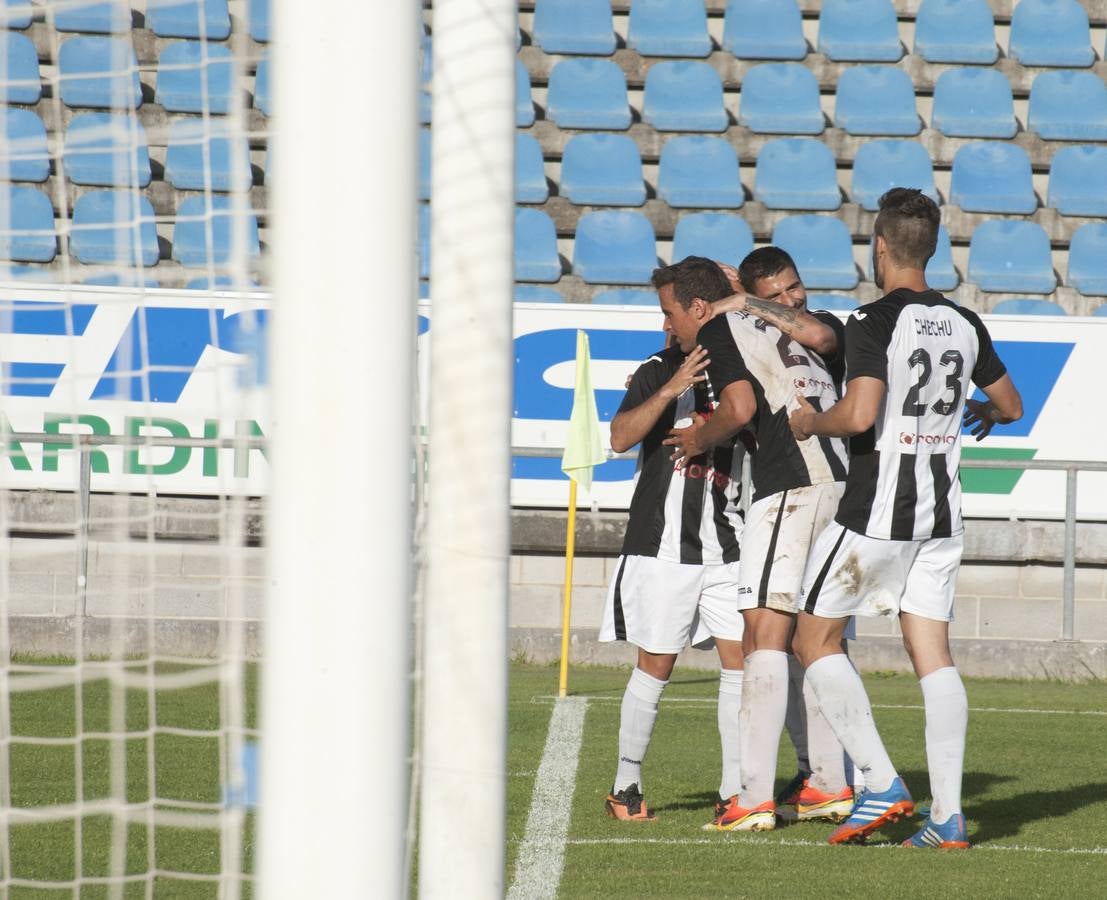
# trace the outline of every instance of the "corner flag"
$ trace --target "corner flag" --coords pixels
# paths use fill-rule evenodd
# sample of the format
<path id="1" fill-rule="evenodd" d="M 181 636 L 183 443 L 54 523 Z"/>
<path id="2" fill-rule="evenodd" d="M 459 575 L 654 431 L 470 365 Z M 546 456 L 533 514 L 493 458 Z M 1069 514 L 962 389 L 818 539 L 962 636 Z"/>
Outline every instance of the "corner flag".
<path id="1" fill-rule="evenodd" d="M 573 402 L 561 468 L 569 478 L 579 483 L 588 491 L 591 487 L 593 467 L 606 461 L 594 392 L 591 380 L 589 342 L 585 331 L 578 329 L 577 333 L 575 386 Z"/>

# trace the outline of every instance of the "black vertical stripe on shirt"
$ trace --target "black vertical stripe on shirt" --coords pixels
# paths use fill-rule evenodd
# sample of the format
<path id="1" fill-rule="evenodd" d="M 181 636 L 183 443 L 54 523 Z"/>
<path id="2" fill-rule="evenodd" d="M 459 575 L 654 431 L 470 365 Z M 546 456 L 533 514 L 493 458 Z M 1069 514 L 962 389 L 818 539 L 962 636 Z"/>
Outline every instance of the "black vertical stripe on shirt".
<path id="1" fill-rule="evenodd" d="M 835 481 L 845 481 L 847 477 L 847 469 L 835 451 L 833 439 L 824 435 L 819 435 L 818 440 Z M 808 401 L 817 412 L 822 412 L 822 405 L 819 397 L 809 397 Z"/>
<path id="2" fill-rule="evenodd" d="M 890 535 L 891 540 L 911 540 L 914 535 L 915 512 L 918 496 L 915 468 L 916 457 L 913 453 L 900 455 L 891 520 Z"/>
<path id="3" fill-rule="evenodd" d="M 727 563 L 737 562 L 740 557 L 740 546 L 735 533 L 734 528 L 726 514 L 726 497 L 722 492 L 711 490 L 710 494 L 713 504 L 713 521 L 717 541 L 722 550 L 723 561 Z M 738 451 L 732 443 L 718 445 L 713 452 L 716 476 L 729 478 L 733 470 L 734 456 Z M 736 505 L 741 499 L 741 482 L 737 486 Z"/>
<path id="4" fill-rule="evenodd" d="M 835 558 L 843 542 L 847 530 L 843 527 L 841 533 L 827 557 L 807 596 L 804 608 L 807 613 L 813 614 L 821 588 L 827 576 Z"/>
<path id="5" fill-rule="evenodd" d="M 934 514 L 933 537 L 949 537 L 952 533 L 952 519 L 949 498 L 951 486 L 947 465 L 947 456 L 943 454 L 933 454 L 930 458 L 930 467 L 933 480 L 935 501 Z"/>
<path id="6" fill-rule="evenodd" d="M 617 640 L 626 640 L 626 632 L 622 601 L 621 584 L 625 568 L 626 560 L 625 555 L 621 560 L 614 587 L 614 624 L 615 636 Z"/>
<path id="7" fill-rule="evenodd" d="M 786 490 L 781 493 L 781 498 L 767 551 L 758 593 L 758 607 L 765 607 L 767 603 L 768 588 L 771 570 L 783 517 L 788 491 Z"/>
<path id="8" fill-rule="evenodd" d="M 703 475 L 698 478 L 691 478 L 687 469 L 684 471 L 681 510 L 681 533 L 680 550 L 681 564 L 703 565 L 703 544 L 700 532 L 702 521 L 705 487 L 705 479 Z M 707 468 L 706 456 L 699 456 L 690 465 L 696 465 L 701 471 Z"/>

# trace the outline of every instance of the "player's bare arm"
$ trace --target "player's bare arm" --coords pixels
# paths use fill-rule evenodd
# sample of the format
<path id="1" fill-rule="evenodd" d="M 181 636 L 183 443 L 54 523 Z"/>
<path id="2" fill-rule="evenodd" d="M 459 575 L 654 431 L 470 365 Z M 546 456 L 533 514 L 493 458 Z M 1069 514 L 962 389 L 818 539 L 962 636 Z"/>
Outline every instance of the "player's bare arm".
<path id="1" fill-rule="evenodd" d="M 691 458 L 734 436 L 751 420 L 756 410 L 756 400 L 750 383 L 746 381 L 737 381 L 723 389 L 719 404 L 708 420 L 698 417 L 690 427 L 679 429 L 672 429 L 663 444 L 673 447 L 672 458 L 682 469 Z"/>
<path id="2" fill-rule="evenodd" d="M 643 439 L 655 425 L 669 404 L 696 383 L 704 381 L 706 377 L 702 373 L 710 362 L 704 349 L 697 345 L 688 355 L 671 379 L 649 398 L 637 407 L 617 414 L 611 422 L 611 448 L 617 453 L 625 452 Z"/>
<path id="3" fill-rule="evenodd" d="M 972 433 L 977 441 L 984 440 L 996 424 L 1008 424 L 1022 417 L 1022 404 L 1021 397 L 1009 376 L 1005 374 L 993 384 L 981 388 L 988 398 L 987 402 L 970 399 L 965 400 L 964 419 L 965 426 L 973 426 Z"/>
<path id="4" fill-rule="evenodd" d="M 814 435 L 846 438 L 863 432 L 874 425 L 887 387 L 882 380 L 869 376 L 859 376 L 848 381 L 845 397 L 824 412 L 818 412 L 802 395 L 798 396 L 799 407 L 790 414 L 789 421 L 792 432 L 797 440 L 805 440 Z"/>

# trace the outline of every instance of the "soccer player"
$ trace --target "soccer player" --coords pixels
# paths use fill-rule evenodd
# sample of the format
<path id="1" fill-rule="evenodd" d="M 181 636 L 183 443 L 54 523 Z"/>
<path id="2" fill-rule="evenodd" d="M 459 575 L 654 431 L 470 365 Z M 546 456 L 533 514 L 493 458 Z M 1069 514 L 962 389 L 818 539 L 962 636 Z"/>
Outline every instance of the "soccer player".
<path id="1" fill-rule="evenodd" d="M 706 375 L 720 403 L 708 421 L 674 431 L 666 443 L 674 447 L 673 459 L 681 464 L 739 432 L 752 453 L 753 496 L 743 533 L 738 604 L 743 613 L 745 669 L 740 730 L 741 787 L 709 827 L 724 830 L 770 830 L 776 825 L 776 805 L 773 796 L 779 738 L 785 723 L 789 679 L 788 650 L 804 566 L 811 540 L 831 519 L 840 497 L 846 473 L 846 451 L 840 439 L 798 445 L 788 427 L 788 413 L 796 405 L 795 392 L 801 390 L 823 409 L 838 400 L 837 388 L 823 361 L 766 320 L 743 312 L 730 312 L 704 322 L 697 339 L 711 360 Z M 812 804 L 843 817 L 852 805 L 852 791 L 846 786 L 841 748 L 831 739 L 827 774 L 835 789 Z"/>
<path id="2" fill-rule="evenodd" d="M 896 188 L 883 195 L 874 227 L 874 275 L 886 296 L 853 312 L 846 325 L 847 390 L 841 402 L 821 411 L 802 401 L 789 420 L 794 436 L 805 444 L 841 437 L 851 438 L 847 488 L 834 522 L 816 539 L 804 578 L 803 603 L 794 644 L 823 712 L 852 759 L 864 772 L 866 786 L 851 814 L 830 836 L 830 843 L 858 842 L 886 823 L 913 812 L 913 801 L 880 740 L 861 678 L 841 651 L 840 638 L 848 615 L 898 615 L 904 643 L 923 691 L 926 725 L 925 740 L 933 804 L 926 823 L 904 846 L 958 848 L 969 846 L 960 798 L 967 717 L 967 696 L 949 649 L 948 632 L 963 541 L 959 476 L 962 416 L 980 440 L 997 424 L 1015 421 L 1022 415 L 1021 399 L 978 316 L 928 288 L 923 271 L 936 246 L 940 215 L 937 206 L 919 190 Z M 970 380 L 982 389 L 987 401 L 967 400 Z"/>
<path id="3" fill-rule="evenodd" d="M 714 404 L 702 372 L 710 360 L 695 340 L 701 322 L 710 316 L 711 303 L 732 293 L 729 283 L 714 261 L 691 256 L 678 264 L 657 269 L 652 275 L 671 345 L 649 358 L 636 371 L 611 426 L 611 447 L 620 453 L 641 442 L 640 467 L 619 562 L 608 591 L 599 640 L 625 640 L 639 647 L 637 660 L 622 701 L 618 747 L 619 757 L 614 782 L 605 804 L 608 814 L 620 820 L 651 821 L 656 818 L 643 799 L 641 766 L 651 738 L 661 695 L 669 680 L 678 653 L 686 644 L 703 645 L 713 638 L 721 661 L 717 719 L 722 746 L 721 799 L 738 793 L 739 714 L 742 688 L 742 620 L 736 605 L 741 517 L 739 506 L 744 449 L 733 441 L 720 443 L 712 452 L 695 455 L 684 468 L 675 468 L 661 442 L 676 424 L 690 423 L 694 415 L 709 415 Z"/>

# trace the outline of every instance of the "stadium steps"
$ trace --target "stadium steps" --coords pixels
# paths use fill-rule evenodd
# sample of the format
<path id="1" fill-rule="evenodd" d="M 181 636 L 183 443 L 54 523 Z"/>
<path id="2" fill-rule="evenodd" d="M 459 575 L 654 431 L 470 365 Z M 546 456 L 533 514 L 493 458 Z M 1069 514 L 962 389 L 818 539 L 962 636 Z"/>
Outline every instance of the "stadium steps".
<path id="1" fill-rule="evenodd" d="M 146 132 L 148 146 L 153 147 L 167 147 L 171 122 L 188 116 L 182 113 L 171 113 L 162 106 L 152 102 L 145 102 L 135 113 Z M 33 110 L 42 118 L 51 142 L 64 136 L 65 131 L 74 116 L 94 111 L 86 108 L 69 108 L 45 96 L 35 105 L 24 107 Z M 267 120 L 258 110 L 246 107 L 244 123 L 252 148 L 261 150 L 265 146 L 268 129 Z M 571 136 L 567 131 L 566 141 Z M 554 123 L 548 123 L 552 128 Z"/>
<path id="2" fill-rule="evenodd" d="M 177 190 L 167 181 L 156 179 L 150 182 L 149 186 L 139 190 L 151 203 L 157 216 L 171 221 L 182 200 L 190 196 L 198 196 L 203 192 L 191 190 Z M 249 205 L 261 223 L 265 222 L 267 213 L 267 187 L 256 185 L 250 189 Z M 32 185 L 45 193 L 51 200 L 54 207 L 55 220 L 62 218 L 61 211 L 57 204 L 57 199 L 62 188 L 57 175 L 52 174 L 46 182 Z M 85 186 L 67 182 L 64 189 L 71 215 L 73 205 L 78 198 L 88 193 L 108 189 L 102 186 Z M 254 163 L 252 168 L 259 169 L 258 163 Z M 214 194 L 226 194 L 218 191 Z M 156 169 L 160 172 L 161 166 Z"/>

